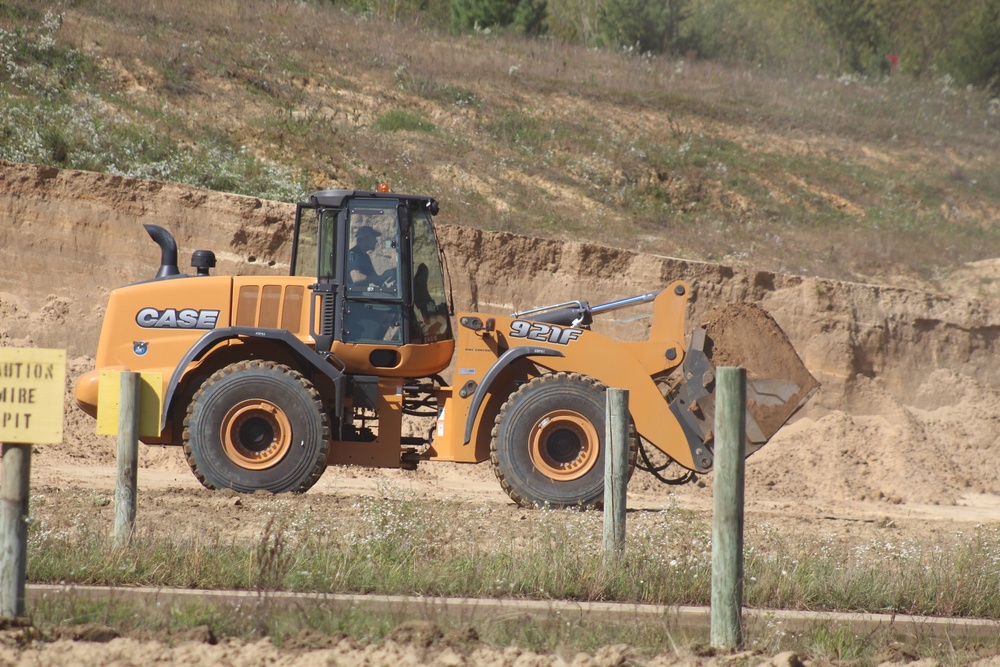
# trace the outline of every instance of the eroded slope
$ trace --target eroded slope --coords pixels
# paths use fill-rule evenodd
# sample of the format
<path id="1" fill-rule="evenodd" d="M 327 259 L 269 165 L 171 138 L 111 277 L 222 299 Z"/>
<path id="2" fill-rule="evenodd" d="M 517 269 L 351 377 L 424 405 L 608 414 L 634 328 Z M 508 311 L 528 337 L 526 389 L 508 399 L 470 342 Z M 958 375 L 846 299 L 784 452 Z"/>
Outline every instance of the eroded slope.
<path id="1" fill-rule="evenodd" d="M 712 308 L 739 301 L 759 302 L 783 328 L 811 372 L 824 386 L 799 417 L 751 460 L 750 475 L 767 492 L 837 498 L 951 502 L 966 492 L 1000 492 L 991 463 L 1000 451 L 995 435 L 1000 417 L 1000 378 L 994 370 L 1000 321 L 995 303 L 975 298 L 747 270 L 573 242 L 567 243 L 444 225 L 439 230 L 451 270 L 456 309 L 504 313 L 572 299 L 601 303 L 657 290 L 676 280 L 685 280 L 694 288 L 689 323 L 700 322 Z M 70 357 L 93 356 L 107 294 L 118 285 L 153 277 L 159 262 L 159 248 L 147 237 L 141 223 L 161 224 L 177 237 L 182 271 L 193 249 L 213 249 L 219 258 L 218 273 L 286 273 L 293 206 L 190 188 L 179 185 L 0 162 L 0 238 L 7 260 L 0 265 L 0 343 L 67 348 Z M 613 312 L 596 325 L 610 335 L 630 340 L 644 335 L 649 311 L 639 308 Z M 64 448 L 78 453 L 92 448 L 91 421 L 71 419 Z"/>

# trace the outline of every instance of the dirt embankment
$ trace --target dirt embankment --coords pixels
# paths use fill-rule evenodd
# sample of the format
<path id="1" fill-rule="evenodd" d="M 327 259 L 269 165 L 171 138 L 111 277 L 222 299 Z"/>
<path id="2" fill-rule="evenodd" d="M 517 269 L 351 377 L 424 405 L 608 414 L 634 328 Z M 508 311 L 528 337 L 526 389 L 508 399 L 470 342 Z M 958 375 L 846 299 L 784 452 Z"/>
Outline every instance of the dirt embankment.
<path id="1" fill-rule="evenodd" d="M 964 493 L 1000 493 L 991 463 L 1000 451 L 995 435 L 1000 417 L 1000 376 L 994 369 L 1000 331 L 1000 304 L 976 298 L 764 272 L 639 253 L 583 243 L 563 243 L 442 224 L 440 232 L 451 272 L 456 309 L 504 313 L 577 298 L 596 304 L 658 290 L 676 280 L 686 280 L 693 290 L 688 324 L 699 322 L 719 305 L 741 301 L 759 302 L 783 328 L 809 369 L 823 385 L 797 421 L 780 432 L 774 443 L 752 458 L 750 481 L 785 494 L 848 499 L 889 499 L 913 502 L 956 502 Z M 0 162 L 0 240 L 10 261 L 0 264 L 0 343 L 66 348 L 71 359 L 94 355 L 106 297 L 114 287 L 154 276 L 161 252 L 140 226 L 146 222 L 166 227 L 177 239 L 181 269 L 185 271 L 192 249 L 211 249 L 218 255 L 218 273 L 287 273 L 293 205 L 121 177 Z M 648 309 L 638 308 L 612 312 L 594 327 L 624 340 L 643 336 L 649 324 Z M 69 435 L 65 447 L 78 446 L 84 434 Z"/>
<path id="2" fill-rule="evenodd" d="M 1000 333 L 1000 304 L 956 295 L 942 295 L 913 290 L 772 273 L 645 254 L 582 243 L 567 243 L 485 232 L 465 227 L 443 227 L 442 236 L 450 250 L 449 260 L 459 304 L 469 303 L 472 309 L 510 311 L 578 297 L 596 304 L 659 289 L 678 279 L 689 282 L 693 290 L 689 323 L 700 323 L 711 310 L 729 302 L 749 301 L 761 304 L 782 327 L 811 371 L 824 385 L 820 396 L 811 403 L 812 410 L 855 410 L 858 384 L 874 378 L 892 395 L 904 400 L 936 369 L 947 368 L 1000 390 L 1000 379 L 991 367 Z M 643 335 L 648 320 L 628 321 L 638 310 L 623 310 L 613 314 L 619 320 L 603 327 L 609 334 L 629 338 Z"/>

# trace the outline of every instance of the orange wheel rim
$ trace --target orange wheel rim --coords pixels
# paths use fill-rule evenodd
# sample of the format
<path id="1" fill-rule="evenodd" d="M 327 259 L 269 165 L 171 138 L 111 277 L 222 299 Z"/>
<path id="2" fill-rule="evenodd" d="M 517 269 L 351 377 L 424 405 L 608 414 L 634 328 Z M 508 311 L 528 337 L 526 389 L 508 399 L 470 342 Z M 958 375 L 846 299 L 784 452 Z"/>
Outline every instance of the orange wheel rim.
<path id="1" fill-rule="evenodd" d="M 272 402 L 262 399 L 251 399 L 239 403 L 230 409 L 223 420 L 221 432 L 221 440 L 227 456 L 238 465 L 246 469 L 259 470 L 271 467 L 279 462 L 290 449 L 292 436 L 290 422 L 282 409 Z"/>
<path id="2" fill-rule="evenodd" d="M 531 460 L 535 467 L 551 479 L 562 481 L 569 481 L 580 478 L 593 468 L 599 456 L 600 442 L 596 429 L 584 416 L 572 410 L 556 410 L 546 414 L 535 423 L 529 434 L 529 449 Z"/>

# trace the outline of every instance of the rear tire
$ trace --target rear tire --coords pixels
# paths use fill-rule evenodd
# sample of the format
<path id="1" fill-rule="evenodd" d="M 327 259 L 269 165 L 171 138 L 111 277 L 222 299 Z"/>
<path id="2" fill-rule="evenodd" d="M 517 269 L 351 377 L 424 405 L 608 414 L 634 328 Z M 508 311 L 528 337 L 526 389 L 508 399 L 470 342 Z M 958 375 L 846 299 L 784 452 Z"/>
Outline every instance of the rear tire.
<path id="1" fill-rule="evenodd" d="M 276 493 L 305 491 L 315 483 L 325 470 L 330 436 L 329 421 L 319 394 L 310 382 L 295 370 L 277 363 L 253 360 L 234 363 L 217 371 L 197 391 L 191 401 L 184 424 L 184 452 L 194 475 L 209 489 L 229 488 L 243 493 L 264 490 Z"/>
<path id="2" fill-rule="evenodd" d="M 515 503 L 523 507 L 582 508 L 599 508 L 604 505 L 606 386 L 594 379 L 578 374 L 556 373 L 539 376 L 523 385 L 509 397 L 502 407 L 494 423 L 491 446 L 491 460 L 502 487 Z M 629 475 L 634 467 L 638 445 L 633 429 L 630 439 Z"/>

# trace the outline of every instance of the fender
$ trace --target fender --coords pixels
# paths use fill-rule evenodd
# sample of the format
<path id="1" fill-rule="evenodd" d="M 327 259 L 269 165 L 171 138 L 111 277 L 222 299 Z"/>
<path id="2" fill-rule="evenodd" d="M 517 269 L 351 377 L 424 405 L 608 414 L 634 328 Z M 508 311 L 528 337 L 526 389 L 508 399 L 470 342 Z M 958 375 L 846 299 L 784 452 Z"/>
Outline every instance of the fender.
<path id="1" fill-rule="evenodd" d="M 327 362 L 335 357 L 318 353 L 287 330 L 281 329 L 266 329 L 250 327 L 226 327 L 209 331 L 192 346 L 177 365 L 168 384 L 163 403 L 164 407 L 161 416 L 160 433 L 165 429 L 168 415 L 170 414 L 175 393 L 182 377 L 190 364 L 203 358 L 207 352 L 222 341 L 244 337 L 277 341 L 287 346 L 300 362 L 321 372 L 333 381 L 336 393 L 336 405 L 342 405 L 344 389 L 344 375 L 341 369 Z"/>
<path id="2" fill-rule="evenodd" d="M 563 353 L 557 350 L 545 348 L 525 346 L 517 346 L 509 349 L 498 358 L 483 377 L 476 389 L 467 414 L 463 445 L 468 445 L 471 439 L 475 421 L 490 386 L 499 374 L 508 366 L 515 361 L 525 357 L 536 356 L 546 356 L 565 357 Z"/>

